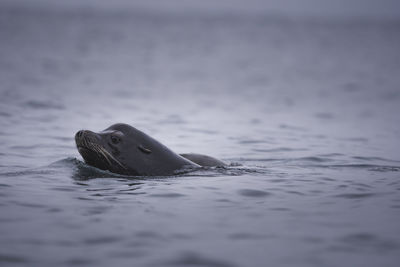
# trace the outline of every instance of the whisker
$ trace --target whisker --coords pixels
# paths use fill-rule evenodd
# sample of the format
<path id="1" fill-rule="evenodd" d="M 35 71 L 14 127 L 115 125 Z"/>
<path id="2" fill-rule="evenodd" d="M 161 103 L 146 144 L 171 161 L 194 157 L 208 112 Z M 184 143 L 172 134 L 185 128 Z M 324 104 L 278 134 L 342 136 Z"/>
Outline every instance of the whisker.
<path id="1" fill-rule="evenodd" d="M 92 151 L 96 153 L 100 156 L 104 158 L 111 167 L 112 164 L 111 160 L 112 161 L 116 163 L 121 167 L 125 169 L 128 169 L 121 163 L 111 154 L 100 145 L 92 142 L 86 138 L 82 138 L 79 143 L 78 145 L 81 146 L 85 147 L 92 150 Z"/>
<path id="2" fill-rule="evenodd" d="M 103 148 L 101 148 L 104 153 L 108 156 L 119 165 L 125 169 L 128 169 L 116 159 L 115 158 L 115 157 L 111 155 L 108 151 Z"/>
<path id="3" fill-rule="evenodd" d="M 111 166 L 111 162 L 105 153 L 103 151 L 105 150 L 100 150 L 102 149 L 99 150 L 100 154 L 102 154 L 110 166 Z"/>

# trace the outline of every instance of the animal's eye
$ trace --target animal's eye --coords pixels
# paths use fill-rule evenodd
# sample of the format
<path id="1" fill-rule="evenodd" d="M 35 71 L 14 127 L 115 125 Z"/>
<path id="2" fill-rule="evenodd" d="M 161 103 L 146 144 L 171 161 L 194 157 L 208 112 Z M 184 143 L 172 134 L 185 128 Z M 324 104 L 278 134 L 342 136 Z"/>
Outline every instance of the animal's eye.
<path id="1" fill-rule="evenodd" d="M 116 144 L 119 143 L 120 139 L 117 137 L 113 135 L 111 135 L 111 139 L 112 143 Z"/>

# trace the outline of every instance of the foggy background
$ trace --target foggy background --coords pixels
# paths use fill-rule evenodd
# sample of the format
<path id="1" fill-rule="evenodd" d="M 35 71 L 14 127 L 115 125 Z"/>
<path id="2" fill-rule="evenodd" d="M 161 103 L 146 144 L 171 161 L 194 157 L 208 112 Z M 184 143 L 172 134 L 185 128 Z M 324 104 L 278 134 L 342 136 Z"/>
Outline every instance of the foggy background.
<path id="1" fill-rule="evenodd" d="M 156 0 L 141 1 L 135 0 L 117 0 L 113 1 L 101 0 L 72 0 L 68 1 L 46 0 L 38 0 L 34 1 L 26 0 L 2 0 L 0 3 L 5 6 L 36 7 L 55 8 L 92 8 L 96 9 L 100 8 L 113 9 L 142 9 L 161 12 L 209 12 L 262 14 L 296 16 L 314 16 L 345 17 L 349 18 L 362 17 L 387 18 L 398 18 L 400 14 L 400 5 L 399 1 L 393 0 L 300 0 L 249 0 L 245 1 L 235 0 L 220 0 L 216 1 L 208 0 L 201 1 L 189 0 L 168 0 L 170 1 Z"/>

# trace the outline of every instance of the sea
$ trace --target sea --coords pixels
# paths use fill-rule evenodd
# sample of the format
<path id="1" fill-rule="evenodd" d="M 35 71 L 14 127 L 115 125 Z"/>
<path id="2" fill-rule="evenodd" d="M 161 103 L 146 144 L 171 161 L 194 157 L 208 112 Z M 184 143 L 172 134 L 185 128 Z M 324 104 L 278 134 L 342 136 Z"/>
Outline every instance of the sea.
<path id="1" fill-rule="evenodd" d="M 400 260 L 400 20 L 355 18 L 293 17 L 266 14 L 194 13 L 153 12 L 144 10 L 122 10 L 11 8 L 1 7 L 0 12 L 0 266 L 156 266 L 259 267 L 271 266 L 320 267 L 398 267 Z M 84 163 L 76 148 L 74 136 L 78 130 L 86 129 L 98 132 L 117 122 L 130 124 L 161 142 L 177 153 L 202 153 L 227 162 L 227 167 L 203 168 L 187 173 L 164 177 L 136 177 L 122 176 L 99 170 Z"/>

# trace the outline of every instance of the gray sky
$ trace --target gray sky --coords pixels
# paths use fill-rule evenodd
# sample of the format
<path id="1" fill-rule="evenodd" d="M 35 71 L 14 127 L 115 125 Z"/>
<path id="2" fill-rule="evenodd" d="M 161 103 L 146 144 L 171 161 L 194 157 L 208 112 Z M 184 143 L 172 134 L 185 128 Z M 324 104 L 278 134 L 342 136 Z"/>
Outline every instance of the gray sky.
<path id="1" fill-rule="evenodd" d="M 0 0 L 0 5 L 10 5 L 58 7 L 62 8 L 69 7 L 85 7 L 125 9 L 128 8 L 143 8 L 157 11 L 186 12 L 201 12 L 205 11 L 210 12 L 232 12 L 263 13 L 272 14 L 297 15 L 332 16 L 361 17 L 400 18 L 400 0 L 70 0 L 66 1 L 60 0 Z"/>

